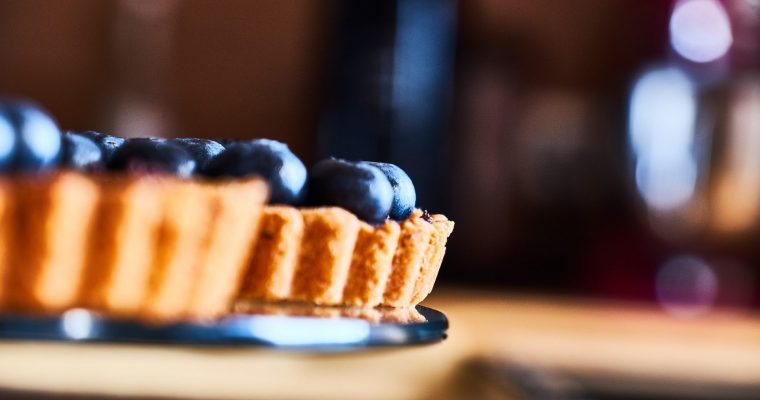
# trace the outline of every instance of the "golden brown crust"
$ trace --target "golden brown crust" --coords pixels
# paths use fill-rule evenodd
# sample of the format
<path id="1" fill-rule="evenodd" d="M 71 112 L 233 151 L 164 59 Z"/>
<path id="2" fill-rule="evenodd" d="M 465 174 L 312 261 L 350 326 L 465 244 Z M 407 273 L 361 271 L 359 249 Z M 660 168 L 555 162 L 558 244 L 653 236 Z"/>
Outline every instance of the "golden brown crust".
<path id="1" fill-rule="evenodd" d="M 88 261 L 84 276 L 85 281 L 80 292 L 80 304 L 84 306 L 119 316 L 132 316 L 136 315 L 146 294 L 151 265 L 155 254 L 161 220 L 163 199 L 167 195 L 166 185 L 162 185 L 154 178 L 124 178 L 101 180 L 102 195 L 96 216 L 94 233 L 91 237 Z"/>
<path id="2" fill-rule="evenodd" d="M 391 271 L 391 263 L 399 240 L 400 232 L 399 224 L 394 221 L 388 221 L 378 228 L 362 222 L 352 259 L 348 280 L 343 292 L 343 304 L 355 306 L 373 307 L 381 303 L 386 284 Z"/>
<path id="3" fill-rule="evenodd" d="M 4 191 L 5 186 L 0 181 L 0 239 L 7 237 L 11 242 L 0 240 L 0 254 L 7 248 L 15 248 L 2 265 L 9 273 L 1 280 L 0 300 L 5 308 L 13 311 L 56 312 L 72 307 L 88 307 L 112 316 L 165 321 L 188 317 L 210 318 L 227 312 L 238 290 L 251 248 L 255 242 L 260 211 L 266 199 L 266 184 L 259 179 L 216 183 L 182 181 L 171 177 L 86 176 L 71 172 L 58 172 L 47 176 L 21 176 L 10 179 L 8 184 L 13 190 Z M 6 212 L 6 205 L 18 205 Z"/>
<path id="4" fill-rule="evenodd" d="M 382 307 L 369 308 L 365 307 L 327 306 L 293 302 L 255 301 L 241 300 L 235 304 L 233 311 L 237 314 L 276 315 L 306 317 L 333 318 L 347 318 L 362 319 L 374 324 L 383 323 L 414 323 L 425 322 L 426 318 L 413 307 L 394 308 Z"/>
<path id="5" fill-rule="evenodd" d="M 211 200 L 212 216 L 197 263 L 194 286 L 187 307 L 187 315 L 196 319 L 206 319 L 220 316 L 229 310 L 232 302 L 240 287 L 250 254 L 258 237 L 260 219 L 267 192 L 265 183 L 259 179 L 251 179 L 244 181 L 226 182 L 209 186 L 207 190 Z"/>
<path id="6" fill-rule="evenodd" d="M 343 289 L 348 275 L 353 251 L 359 231 L 359 220 L 351 213 L 343 209 L 335 207 L 323 208 L 305 209 L 301 210 L 304 220 L 304 232 L 301 249 L 292 288 L 291 298 L 316 304 L 341 304 Z"/>
<path id="7" fill-rule="evenodd" d="M 264 212 L 261 234 L 239 299 L 244 303 L 270 301 L 369 308 L 381 305 L 388 307 L 409 307 L 422 301 L 432 289 L 445 251 L 445 243 L 454 225 L 442 215 L 428 216 L 418 209 L 403 223 L 389 221 L 376 227 L 360 221 L 345 210 L 333 207 L 302 209 L 286 206 L 267 206 Z M 348 271 L 344 274 L 346 254 L 351 256 Z"/>
<path id="8" fill-rule="evenodd" d="M 429 247 L 430 240 L 435 230 L 433 225 L 421 218 L 419 210 L 401 224 L 401 232 L 398 245 L 392 263 L 392 268 L 383 297 L 382 305 L 393 307 L 403 307 L 411 305 L 412 296 L 415 284 L 420 274 L 420 268 Z"/>
<path id="9" fill-rule="evenodd" d="M 411 304 L 419 304 L 431 292 L 439 271 L 446 249 L 445 245 L 449 236 L 452 232 L 455 224 L 442 215 L 435 215 L 431 217 L 434 230 L 425 256 L 421 265 L 420 274 L 415 284 Z"/>
<path id="10" fill-rule="evenodd" d="M 7 276 L 8 304 L 14 310 L 34 310 L 44 312 L 60 311 L 75 304 L 82 277 L 87 249 L 86 245 L 99 194 L 97 187 L 91 180 L 77 174 L 57 173 L 35 179 L 17 179 L 14 184 L 14 193 L 16 197 L 15 222 L 13 251 Z"/>
<path id="11" fill-rule="evenodd" d="M 251 299 L 274 300 L 287 299 L 290 294 L 293 277 L 298 259 L 304 228 L 304 223 L 302 215 L 296 208 L 284 206 L 266 206 L 263 213 L 261 230 L 251 260 L 241 295 L 242 297 Z"/>
<path id="12" fill-rule="evenodd" d="M 235 299 L 368 308 L 380 305 L 404 309 L 423 300 L 431 290 L 439 270 L 453 223 L 441 215 L 428 216 L 417 209 L 408 220 L 373 226 L 359 221 L 355 215 L 339 207 L 303 208 L 265 205 L 267 185 L 259 179 L 220 182 L 184 181 L 169 177 L 86 176 L 70 172 L 60 172 L 45 176 L 9 178 L 7 182 L 0 181 L 0 258 L 0 306 L 15 311 L 56 312 L 69 307 L 88 307 L 112 316 L 168 321 L 184 318 L 209 319 L 229 313 Z M 341 311 L 345 316 L 356 311 Z"/>
<path id="13" fill-rule="evenodd" d="M 187 182 L 174 181 L 168 184 L 170 193 L 163 201 L 163 220 L 161 224 L 155 257 L 152 264 L 147 295 L 143 301 L 141 314 L 149 319 L 164 320 L 176 318 L 183 314 L 188 303 L 196 274 L 197 261 L 206 231 L 211 220 L 211 199 L 199 185 Z"/>

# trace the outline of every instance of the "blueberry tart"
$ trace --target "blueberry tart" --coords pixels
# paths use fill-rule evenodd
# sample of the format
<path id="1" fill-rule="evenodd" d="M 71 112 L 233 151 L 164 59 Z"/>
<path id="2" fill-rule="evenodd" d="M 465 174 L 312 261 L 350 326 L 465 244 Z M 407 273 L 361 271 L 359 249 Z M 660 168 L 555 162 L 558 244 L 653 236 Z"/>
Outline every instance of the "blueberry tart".
<path id="1" fill-rule="evenodd" d="M 432 215 L 417 208 L 413 184 L 404 171 L 392 164 L 326 159 L 308 169 L 283 143 L 265 139 L 220 142 L 204 139 L 121 138 L 92 131 L 61 133 L 52 118 L 39 108 L 25 102 L 0 101 L 0 207 L 0 306 L 4 312 L 55 313 L 80 306 L 114 317 L 152 321 L 207 320 L 223 316 L 245 304 L 273 304 L 282 302 L 367 309 L 378 307 L 405 308 L 419 303 L 431 292 L 454 224 L 442 215 Z"/>

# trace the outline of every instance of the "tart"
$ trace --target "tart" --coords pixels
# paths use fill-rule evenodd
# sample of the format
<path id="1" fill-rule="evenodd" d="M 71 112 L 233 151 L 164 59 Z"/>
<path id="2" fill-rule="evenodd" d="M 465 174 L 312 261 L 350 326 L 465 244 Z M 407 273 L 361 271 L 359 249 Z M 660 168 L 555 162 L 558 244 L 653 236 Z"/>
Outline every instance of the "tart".
<path id="1" fill-rule="evenodd" d="M 0 156 L 0 168 L 8 172 L 0 180 L 0 310 L 17 313 L 59 313 L 79 306 L 113 317 L 150 321 L 207 320 L 222 317 L 243 305 L 275 306 L 282 302 L 327 310 L 337 306 L 342 314 L 365 315 L 372 308 L 408 309 L 420 302 L 432 291 L 454 223 L 442 215 L 432 215 L 415 207 L 414 188 L 408 176 L 393 164 L 324 160 L 308 171 L 283 143 L 263 139 L 224 145 L 205 139 L 170 140 L 146 138 L 126 140 L 93 132 L 60 134 L 49 116 L 31 106 L 0 103 L 0 124 L 10 121 L 0 135 L 9 135 L 14 147 L 5 160 Z M 56 149 L 55 139 L 62 143 L 60 153 L 50 152 Z"/>
<path id="2" fill-rule="evenodd" d="M 188 181 L 167 177 L 91 176 L 64 171 L 32 179 L 23 176 L 6 179 L 0 187 L 0 252 L 4 258 L 0 304 L 8 311 L 55 313 L 74 307 L 85 307 L 117 317 L 138 318 L 156 321 L 215 318 L 228 313 L 235 302 L 284 302 L 368 308 L 379 306 L 404 307 L 417 304 L 430 293 L 443 258 L 446 240 L 454 224 L 441 215 L 428 215 L 418 209 L 403 222 L 389 220 L 379 225 L 368 224 L 340 207 L 302 208 L 266 205 L 267 188 L 264 181 L 257 178 L 229 181 Z"/>

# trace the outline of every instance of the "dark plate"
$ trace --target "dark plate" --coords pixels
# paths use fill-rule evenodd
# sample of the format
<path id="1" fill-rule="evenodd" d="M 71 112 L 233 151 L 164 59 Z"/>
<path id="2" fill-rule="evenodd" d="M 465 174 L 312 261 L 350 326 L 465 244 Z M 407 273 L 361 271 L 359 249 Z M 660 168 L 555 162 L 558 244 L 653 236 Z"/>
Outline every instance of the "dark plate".
<path id="1" fill-rule="evenodd" d="M 72 309 L 58 316 L 47 317 L 16 315 L 5 315 L 0 318 L 0 339 L 23 340 L 45 340 L 75 342 L 145 343 L 188 345 L 235 345 L 268 347 L 272 348 L 322 350 L 345 349 L 386 346 L 403 346 L 438 342 L 445 339 L 448 321 L 443 313 L 422 305 L 401 314 L 398 310 L 373 310 L 357 312 L 348 309 L 310 308 L 268 304 L 265 308 L 246 306 L 244 311 L 213 323 L 183 323 L 167 325 L 151 325 L 129 320 L 118 320 L 106 318 L 84 309 Z"/>

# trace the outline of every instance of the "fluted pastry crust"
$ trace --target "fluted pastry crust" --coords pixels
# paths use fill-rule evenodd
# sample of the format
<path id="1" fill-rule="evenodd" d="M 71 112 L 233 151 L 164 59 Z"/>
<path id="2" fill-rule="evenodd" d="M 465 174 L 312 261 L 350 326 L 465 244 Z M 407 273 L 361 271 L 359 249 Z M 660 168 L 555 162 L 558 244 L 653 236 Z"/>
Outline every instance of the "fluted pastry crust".
<path id="1" fill-rule="evenodd" d="M 211 220 L 204 234 L 204 239 L 195 267 L 195 280 L 186 310 L 188 316 L 195 319 L 202 319 L 220 316 L 228 312 L 230 306 L 237 295 L 250 257 L 259 238 L 259 226 L 267 192 L 264 181 L 239 182 L 233 181 L 212 188 L 208 193 L 211 203 Z"/>
<path id="2" fill-rule="evenodd" d="M 6 306 L 21 310 L 29 310 L 45 312 L 56 312 L 70 307 L 75 304 L 82 279 L 90 229 L 99 195 L 96 183 L 82 176 L 73 174 L 57 174 L 36 179 L 18 179 L 11 184 L 12 188 L 7 193 L 11 198 L 13 209 L 6 221 L 8 247 L 5 255 L 8 268 L 5 275 Z"/>
<path id="3" fill-rule="evenodd" d="M 90 248 L 84 275 L 79 304 L 85 307 L 107 312 L 112 315 L 128 317 L 137 315 L 147 292 L 149 280 L 163 218 L 163 199 L 167 196 L 168 186 L 158 179 L 125 177 L 100 181 L 101 197 L 97 206 L 92 235 L 88 244 Z"/>
<path id="4" fill-rule="evenodd" d="M 295 207 L 277 206 L 266 206 L 263 212 L 260 231 L 247 274 L 244 279 L 241 296 L 269 301 L 287 299 L 290 295 L 293 276 L 298 260 L 304 228 L 304 222 L 300 212 Z"/>
<path id="5" fill-rule="evenodd" d="M 403 308 L 417 304 L 429 294 L 438 272 L 453 223 L 440 214 L 431 216 L 417 210 L 405 221 L 371 225 L 339 207 L 298 208 L 287 206 L 267 206 L 267 184 L 258 178 L 230 181 L 190 181 L 158 176 L 93 176 L 61 171 L 38 177 L 11 176 L 0 182 L 0 308 L 14 312 L 58 312 L 73 307 L 86 307 L 112 316 L 160 321 L 213 319 L 231 312 L 233 304 L 240 301 L 291 302 L 321 306 L 346 306 L 364 308 L 380 306 Z"/>
<path id="6" fill-rule="evenodd" d="M 377 227 L 362 223 L 356 245 L 353 252 L 352 261 L 348 278 L 343 293 L 343 301 L 346 305 L 357 306 L 375 305 L 381 303 L 391 269 L 394 254 L 398 245 L 400 230 L 399 224 L 394 221 L 388 221 L 384 224 Z"/>
<path id="7" fill-rule="evenodd" d="M 322 305 L 362 307 L 407 307 L 419 303 L 430 293 L 442 261 L 446 241 L 453 229 L 453 223 L 441 215 L 426 216 L 419 209 L 403 222 L 387 221 L 383 225 L 373 226 L 360 221 L 350 213 L 338 207 L 302 208 L 279 206 L 267 206 L 264 210 L 261 234 L 239 298 L 244 301 L 291 301 Z"/>
<path id="8" fill-rule="evenodd" d="M 332 305 L 341 303 L 343 288 L 347 279 L 353 252 L 358 235 L 360 222 L 352 213 L 337 207 L 306 209 L 301 211 L 304 221 L 304 233 L 297 265 L 293 280 L 291 298 L 295 300 L 318 304 Z"/>

